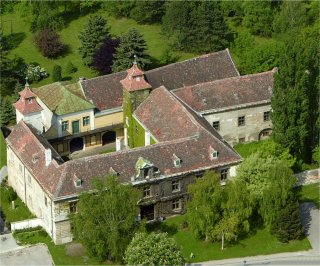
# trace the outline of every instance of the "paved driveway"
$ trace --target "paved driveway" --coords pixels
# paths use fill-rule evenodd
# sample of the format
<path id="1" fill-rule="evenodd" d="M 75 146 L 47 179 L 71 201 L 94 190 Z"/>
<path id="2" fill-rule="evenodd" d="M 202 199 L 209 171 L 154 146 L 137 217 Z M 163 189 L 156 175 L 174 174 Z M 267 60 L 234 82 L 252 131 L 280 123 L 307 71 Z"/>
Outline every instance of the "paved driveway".
<path id="1" fill-rule="evenodd" d="M 301 220 L 306 232 L 306 234 L 312 246 L 314 252 L 318 254 L 320 254 L 320 220 L 319 215 L 320 217 L 320 210 L 316 208 L 315 204 L 310 202 L 307 202 L 300 205 L 301 216 Z"/>

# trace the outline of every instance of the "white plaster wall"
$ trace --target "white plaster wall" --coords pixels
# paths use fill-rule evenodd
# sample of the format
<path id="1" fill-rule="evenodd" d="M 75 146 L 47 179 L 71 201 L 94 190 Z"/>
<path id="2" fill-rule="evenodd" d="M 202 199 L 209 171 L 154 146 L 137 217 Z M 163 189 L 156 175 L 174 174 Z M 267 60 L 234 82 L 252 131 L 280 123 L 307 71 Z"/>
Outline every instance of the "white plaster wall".
<path id="1" fill-rule="evenodd" d="M 29 124 L 33 126 L 35 128 L 40 132 L 44 131 L 43 130 L 43 128 L 42 117 L 41 112 L 36 112 L 38 113 L 32 113 L 24 116 L 24 121 Z"/>
<path id="2" fill-rule="evenodd" d="M 37 97 L 37 99 L 36 99 L 38 103 L 43 109 L 41 112 L 42 120 L 42 122 L 46 129 L 49 129 L 54 123 L 55 125 L 56 119 L 54 115 L 48 107 Z"/>
<path id="3" fill-rule="evenodd" d="M 263 129 L 272 128 L 271 120 L 264 122 L 263 117 L 264 112 L 271 111 L 271 107 L 269 103 L 261 106 L 250 107 L 227 111 L 214 113 L 203 115 L 205 119 L 209 122 L 211 126 L 214 121 L 220 121 L 220 128 L 219 133 L 229 144 L 233 145 L 239 142 L 239 138 L 245 138 L 245 142 L 251 141 L 258 140 L 259 134 Z M 245 116 L 245 126 L 238 126 L 238 117 Z"/>
<path id="4" fill-rule="evenodd" d="M 24 117 L 16 108 L 16 123 L 18 124 Z"/>

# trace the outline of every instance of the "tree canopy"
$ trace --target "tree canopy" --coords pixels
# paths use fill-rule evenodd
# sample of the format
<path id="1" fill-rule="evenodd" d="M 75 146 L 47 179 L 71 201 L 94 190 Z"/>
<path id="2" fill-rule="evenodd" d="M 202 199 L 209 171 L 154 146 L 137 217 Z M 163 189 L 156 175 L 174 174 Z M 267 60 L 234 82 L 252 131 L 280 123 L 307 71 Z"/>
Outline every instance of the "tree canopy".
<path id="1" fill-rule="evenodd" d="M 139 198 L 139 194 L 132 186 L 119 184 L 115 176 L 111 175 L 102 180 L 97 179 L 93 183 L 93 191 L 80 194 L 79 201 L 77 205 L 77 213 L 72 217 L 73 231 L 74 236 L 86 247 L 90 255 L 98 257 L 102 261 L 109 257 L 117 261 L 121 261 L 127 246 L 130 242 L 135 232 L 139 226 L 136 222 L 138 211 L 137 202 Z"/>
<path id="2" fill-rule="evenodd" d="M 137 233 L 134 237 L 126 250 L 124 260 L 129 265 L 184 265 L 185 261 L 180 250 L 177 245 L 174 239 L 168 237 L 167 233 L 149 233 L 151 234 L 143 233 Z"/>

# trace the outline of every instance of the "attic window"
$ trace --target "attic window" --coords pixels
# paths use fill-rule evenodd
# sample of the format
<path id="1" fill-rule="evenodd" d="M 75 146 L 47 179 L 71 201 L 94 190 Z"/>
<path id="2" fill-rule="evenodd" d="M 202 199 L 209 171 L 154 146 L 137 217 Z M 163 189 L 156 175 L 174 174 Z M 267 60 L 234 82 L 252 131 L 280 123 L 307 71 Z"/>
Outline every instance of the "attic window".
<path id="1" fill-rule="evenodd" d="M 181 159 L 174 154 L 173 155 L 172 157 L 174 164 L 175 167 L 180 167 L 181 165 Z"/>
<path id="2" fill-rule="evenodd" d="M 136 81 L 140 81 L 140 77 L 138 75 L 136 78 Z"/>
<path id="3" fill-rule="evenodd" d="M 210 150 L 209 148 L 210 152 L 210 156 L 211 160 L 216 159 L 217 159 L 219 154 L 218 151 L 217 151 L 213 148 L 210 146 Z"/>
<path id="4" fill-rule="evenodd" d="M 77 179 L 73 182 L 75 182 L 75 186 L 77 187 L 81 187 L 82 183 L 82 180 L 81 179 Z"/>
<path id="5" fill-rule="evenodd" d="M 28 102 L 31 103 L 32 103 L 32 98 L 28 98 Z"/>
<path id="6" fill-rule="evenodd" d="M 32 161 L 34 164 L 38 161 L 39 157 L 37 154 L 33 154 L 32 157 Z"/>

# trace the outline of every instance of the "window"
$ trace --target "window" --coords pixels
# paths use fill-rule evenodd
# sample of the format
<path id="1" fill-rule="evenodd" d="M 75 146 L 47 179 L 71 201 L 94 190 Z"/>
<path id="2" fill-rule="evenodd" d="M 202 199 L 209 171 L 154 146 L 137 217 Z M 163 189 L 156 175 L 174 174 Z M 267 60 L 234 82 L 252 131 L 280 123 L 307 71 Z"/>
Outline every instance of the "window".
<path id="1" fill-rule="evenodd" d="M 45 206 L 47 206 L 47 197 L 45 195 L 44 200 Z"/>
<path id="2" fill-rule="evenodd" d="M 75 201 L 73 202 L 69 202 L 69 209 L 70 213 L 76 213 L 77 211 L 77 206 L 76 208 L 77 202 Z"/>
<path id="3" fill-rule="evenodd" d="M 83 126 L 88 126 L 90 123 L 90 117 L 88 116 L 84 117 L 83 118 Z"/>
<path id="4" fill-rule="evenodd" d="M 63 144 L 59 143 L 61 144 L 58 144 L 58 151 L 59 153 L 63 152 L 64 149 Z"/>
<path id="5" fill-rule="evenodd" d="M 174 159 L 174 166 L 176 167 L 180 167 L 181 165 L 181 160 L 180 159 L 176 159 L 175 161 Z"/>
<path id="6" fill-rule="evenodd" d="M 222 181 L 226 181 L 227 179 L 228 173 L 228 169 L 222 169 L 220 172 L 220 180 Z"/>
<path id="7" fill-rule="evenodd" d="M 220 121 L 214 121 L 212 125 L 215 130 L 219 131 L 220 129 Z"/>
<path id="8" fill-rule="evenodd" d="M 69 125 L 68 121 L 63 121 L 62 124 L 62 131 L 67 131 L 68 129 L 68 125 Z"/>
<path id="9" fill-rule="evenodd" d="M 174 199 L 172 202 L 172 210 L 179 210 L 181 208 L 180 203 L 180 199 Z"/>
<path id="10" fill-rule="evenodd" d="M 270 111 L 266 111 L 268 112 L 264 112 L 263 117 L 264 122 L 269 121 L 270 121 Z"/>
<path id="11" fill-rule="evenodd" d="M 29 98 L 28 101 L 30 103 L 32 103 L 32 98 Z"/>
<path id="12" fill-rule="evenodd" d="M 218 152 L 215 150 L 213 150 L 211 154 L 212 159 L 217 159 L 218 157 Z"/>
<path id="13" fill-rule="evenodd" d="M 150 197 L 151 195 L 151 188 L 149 185 L 147 188 L 146 186 L 143 190 L 143 197 Z"/>
<path id="14" fill-rule="evenodd" d="M 172 192 L 175 192 L 180 191 L 180 181 L 172 181 Z"/>
<path id="15" fill-rule="evenodd" d="M 238 126 L 244 126 L 245 124 L 245 116 L 242 116 L 238 117 Z"/>

